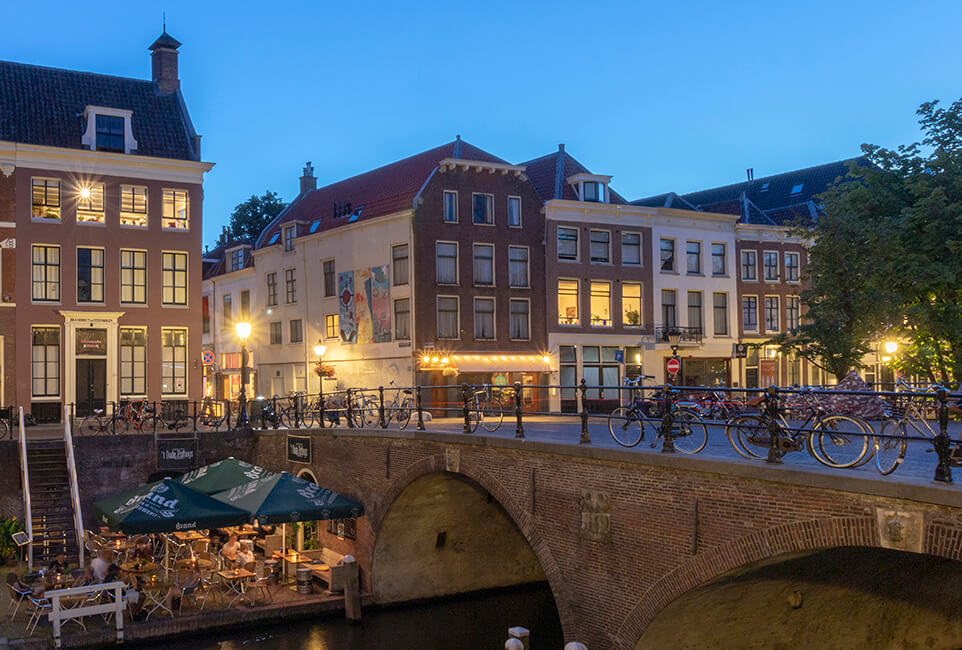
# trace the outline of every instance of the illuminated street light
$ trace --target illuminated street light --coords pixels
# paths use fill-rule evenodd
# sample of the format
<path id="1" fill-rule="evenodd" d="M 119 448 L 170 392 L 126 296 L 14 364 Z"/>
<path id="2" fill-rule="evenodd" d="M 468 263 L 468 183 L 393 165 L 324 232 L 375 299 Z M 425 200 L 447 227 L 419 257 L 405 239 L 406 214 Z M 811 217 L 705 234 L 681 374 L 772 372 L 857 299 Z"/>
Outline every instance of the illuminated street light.
<path id="1" fill-rule="evenodd" d="M 241 383 L 239 397 L 239 406 L 238 427 L 247 427 L 249 424 L 246 390 L 246 386 L 248 382 L 248 357 L 247 340 L 251 333 L 251 323 L 242 321 L 235 324 L 235 331 L 241 343 Z"/>
<path id="2" fill-rule="evenodd" d="M 895 341 L 886 341 L 884 344 L 884 349 L 887 355 L 893 355 L 897 352 L 898 348 L 898 343 Z"/>
<path id="3" fill-rule="evenodd" d="M 325 354 L 327 349 L 325 345 L 321 344 L 316 344 L 313 349 L 315 356 L 322 358 Z"/>

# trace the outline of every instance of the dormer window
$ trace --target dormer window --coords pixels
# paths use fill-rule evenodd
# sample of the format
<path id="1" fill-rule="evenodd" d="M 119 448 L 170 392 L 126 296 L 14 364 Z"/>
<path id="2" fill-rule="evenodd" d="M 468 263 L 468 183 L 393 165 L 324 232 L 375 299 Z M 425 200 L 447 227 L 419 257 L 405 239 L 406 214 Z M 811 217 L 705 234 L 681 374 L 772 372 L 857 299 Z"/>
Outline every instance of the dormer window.
<path id="1" fill-rule="evenodd" d="M 123 116 L 105 115 L 96 115 L 96 149 L 104 151 L 124 152 L 124 138 L 125 132 Z"/>
<path id="2" fill-rule="evenodd" d="M 579 200 L 587 202 L 608 203 L 608 184 L 611 180 L 611 176 L 592 174 L 583 172 L 570 176 L 566 179 L 577 195 Z"/>
<path id="3" fill-rule="evenodd" d="M 83 115 L 86 120 L 86 128 L 81 137 L 81 143 L 91 150 L 129 154 L 137 150 L 138 145 L 133 136 L 132 125 L 132 110 L 95 106 L 87 106 Z"/>
<path id="4" fill-rule="evenodd" d="M 801 193 L 803 189 L 804 184 L 796 184 L 792 187 L 791 194 L 792 195 L 796 195 Z"/>
<path id="5" fill-rule="evenodd" d="M 283 231 L 284 235 L 284 251 L 294 251 L 294 240 L 296 236 L 296 225 L 290 225 L 285 227 Z"/>
<path id="6" fill-rule="evenodd" d="M 244 254 L 245 250 L 243 247 L 232 250 L 230 254 L 230 271 L 236 271 L 244 268 Z"/>
<path id="7" fill-rule="evenodd" d="M 586 181 L 582 183 L 582 201 L 599 202 L 604 202 L 604 184 L 594 181 Z"/>

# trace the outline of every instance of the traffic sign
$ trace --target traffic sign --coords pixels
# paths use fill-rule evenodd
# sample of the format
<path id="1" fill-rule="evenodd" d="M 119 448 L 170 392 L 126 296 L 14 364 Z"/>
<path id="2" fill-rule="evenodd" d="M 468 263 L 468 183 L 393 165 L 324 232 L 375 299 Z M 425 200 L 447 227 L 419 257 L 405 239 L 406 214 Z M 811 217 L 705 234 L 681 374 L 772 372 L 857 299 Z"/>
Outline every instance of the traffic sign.
<path id="1" fill-rule="evenodd" d="M 215 353 L 211 350 L 204 350 L 202 354 L 202 360 L 204 365 L 208 366 L 212 365 L 215 361 Z"/>
<path id="2" fill-rule="evenodd" d="M 744 343 L 732 343 L 732 358 L 746 358 L 747 356 L 748 344 Z"/>
<path id="3" fill-rule="evenodd" d="M 679 359 L 673 357 L 668 360 L 666 366 L 668 373 L 672 375 L 676 375 L 680 373 L 681 367 L 681 363 Z"/>
<path id="4" fill-rule="evenodd" d="M 620 363 L 624 363 L 624 351 L 619 349 L 615 351 L 614 358 L 615 358 L 615 362 Z"/>

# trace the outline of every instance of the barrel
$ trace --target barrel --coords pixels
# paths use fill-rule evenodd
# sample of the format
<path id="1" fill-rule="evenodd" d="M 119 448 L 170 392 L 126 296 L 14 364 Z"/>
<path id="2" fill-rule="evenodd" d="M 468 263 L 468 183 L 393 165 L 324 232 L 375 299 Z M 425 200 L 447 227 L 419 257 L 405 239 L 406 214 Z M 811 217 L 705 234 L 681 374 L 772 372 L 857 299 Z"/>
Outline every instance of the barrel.
<path id="1" fill-rule="evenodd" d="M 312 593 L 312 572 L 310 567 L 297 567 L 296 572 L 297 592 L 303 594 L 308 594 Z"/>

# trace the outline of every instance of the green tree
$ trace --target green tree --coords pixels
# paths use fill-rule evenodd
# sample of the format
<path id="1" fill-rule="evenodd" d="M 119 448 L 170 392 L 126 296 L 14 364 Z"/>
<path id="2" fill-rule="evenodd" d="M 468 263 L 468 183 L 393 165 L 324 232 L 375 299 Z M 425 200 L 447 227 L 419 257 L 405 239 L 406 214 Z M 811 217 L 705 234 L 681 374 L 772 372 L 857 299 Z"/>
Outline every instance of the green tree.
<path id="1" fill-rule="evenodd" d="M 230 231 L 233 238 L 238 239 L 256 239 L 264 229 L 286 206 L 276 193 L 268 190 L 260 197 L 253 195 L 248 199 L 235 207 L 230 219 Z"/>

